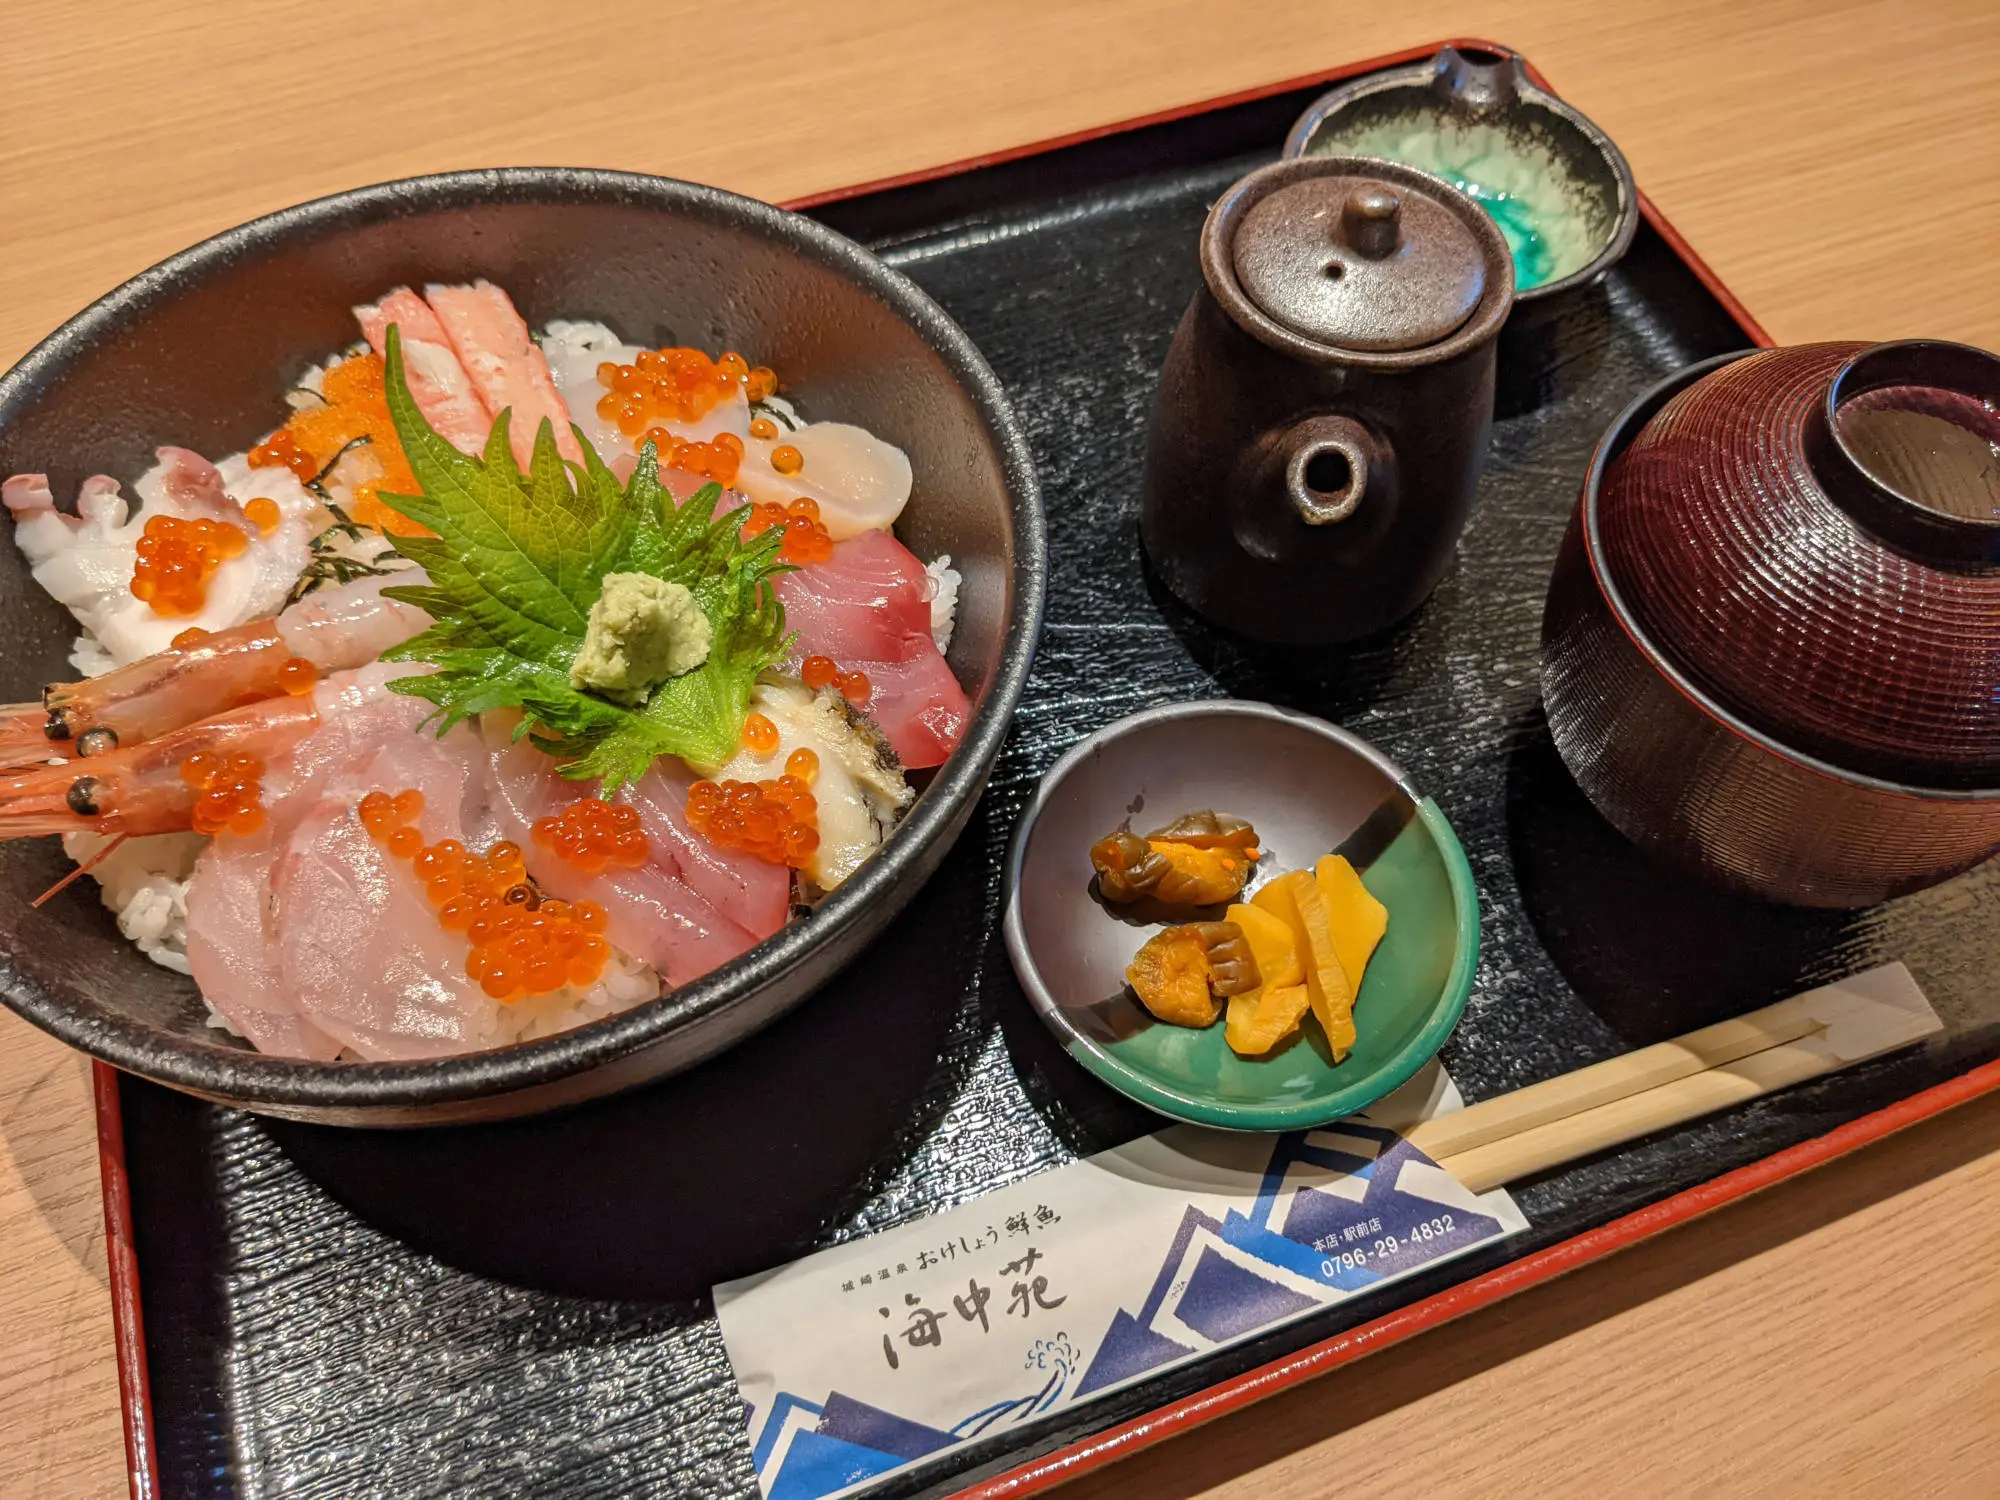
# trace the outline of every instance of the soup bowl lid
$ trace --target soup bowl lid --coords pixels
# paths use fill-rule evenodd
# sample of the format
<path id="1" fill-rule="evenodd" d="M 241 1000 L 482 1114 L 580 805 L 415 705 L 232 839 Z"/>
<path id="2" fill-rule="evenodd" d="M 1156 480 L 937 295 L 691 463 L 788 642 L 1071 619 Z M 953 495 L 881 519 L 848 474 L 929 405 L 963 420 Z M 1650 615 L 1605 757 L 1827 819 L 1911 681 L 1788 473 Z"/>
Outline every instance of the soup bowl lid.
<path id="1" fill-rule="evenodd" d="M 1922 786 L 1958 788 L 2000 785 L 2000 358 L 1963 345 L 1914 341 L 1876 345 L 1833 342 L 1767 351 L 1724 364 L 1666 403 L 1608 469 L 1597 509 L 1606 565 L 1646 635 L 1699 687 L 1774 739 L 1849 770 Z"/>

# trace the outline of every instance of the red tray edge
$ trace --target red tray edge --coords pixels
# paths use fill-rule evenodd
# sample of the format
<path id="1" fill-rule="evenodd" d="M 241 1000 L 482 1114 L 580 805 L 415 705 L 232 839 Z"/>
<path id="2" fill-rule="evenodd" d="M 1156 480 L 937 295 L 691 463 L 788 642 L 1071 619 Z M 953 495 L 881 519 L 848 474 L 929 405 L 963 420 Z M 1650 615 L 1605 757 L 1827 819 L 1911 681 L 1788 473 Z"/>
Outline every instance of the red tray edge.
<path id="1" fill-rule="evenodd" d="M 2000 1062 L 1994 1062 L 1780 1152 L 1316 1345 L 1113 1427 L 959 1492 L 959 1500 L 1001 1500 L 1039 1492 L 1426 1330 L 1454 1319 L 1864 1146 L 1963 1102 L 2000 1088 Z M 158 1475 L 139 1272 L 135 1248 L 117 1069 L 95 1061 L 92 1068 L 107 1246 L 108 1277 L 128 1470 L 133 1500 L 157 1500 Z M 1407 63 L 1431 56 L 1444 44 L 1510 53 L 1512 49 L 1480 38 L 1453 38 L 937 166 L 789 200 L 780 206 L 794 211 L 952 175 Z M 1641 190 L 1640 213 L 1759 347 L 1772 347 L 1773 339 Z M 1523 57 L 1524 70 L 1536 85 L 1556 92 L 1533 62 Z"/>

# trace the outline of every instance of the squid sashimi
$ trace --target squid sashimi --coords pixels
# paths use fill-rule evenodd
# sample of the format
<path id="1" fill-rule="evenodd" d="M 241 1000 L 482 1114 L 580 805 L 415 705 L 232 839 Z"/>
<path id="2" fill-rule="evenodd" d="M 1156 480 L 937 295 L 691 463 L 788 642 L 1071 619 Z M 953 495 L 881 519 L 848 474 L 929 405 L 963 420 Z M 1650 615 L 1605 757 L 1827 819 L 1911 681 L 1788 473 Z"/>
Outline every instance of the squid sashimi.
<path id="1" fill-rule="evenodd" d="M 652 858 L 637 869 L 606 869 L 591 874 L 534 841 L 533 825 L 590 794 L 591 787 L 557 776 L 549 758 L 524 741 L 510 743 L 511 729 L 503 725 L 488 729 L 491 809 L 501 835 L 523 848 L 534 880 L 558 898 L 571 903 L 592 899 L 604 907 L 609 919 L 608 936 L 617 947 L 647 962 L 678 986 L 745 952 L 758 939 L 746 925 L 720 912 L 684 881 L 668 858 Z"/>
<path id="2" fill-rule="evenodd" d="M 831 557 L 781 576 L 774 585 L 787 610 L 787 623 L 798 633 L 800 654 L 829 656 L 845 668 L 866 673 L 872 690 L 866 708 L 906 767 L 916 769 L 941 764 L 962 737 L 970 716 L 970 703 L 936 646 L 931 627 L 934 583 L 925 567 L 887 532 L 868 532 L 833 545 Z"/>
<path id="3" fill-rule="evenodd" d="M 491 419 L 510 410 L 510 439 L 517 462 L 526 469 L 539 425 L 545 419 L 552 424 L 557 447 L 564 458 L 580 462 L 582 454 L 571 430 L 569 410 L 556 389 L 545 357 L 506 292 L 482 279 L 469 286 L 428 285 L 423 293 Z"/>
<path id="4" fill-rule="evenodd" d="M 378 355 L 385 353 L 387 329 L 393 324 L 400 328 L 411 393 L 434 430 L 463 451 L 476 454 L 483 449 L 492 420 L 453 346 L 449 335 L 427 303 L 408 287 L 398 287 L 374 304 L 355 307 L 354 313 L 371 348 Z"/>

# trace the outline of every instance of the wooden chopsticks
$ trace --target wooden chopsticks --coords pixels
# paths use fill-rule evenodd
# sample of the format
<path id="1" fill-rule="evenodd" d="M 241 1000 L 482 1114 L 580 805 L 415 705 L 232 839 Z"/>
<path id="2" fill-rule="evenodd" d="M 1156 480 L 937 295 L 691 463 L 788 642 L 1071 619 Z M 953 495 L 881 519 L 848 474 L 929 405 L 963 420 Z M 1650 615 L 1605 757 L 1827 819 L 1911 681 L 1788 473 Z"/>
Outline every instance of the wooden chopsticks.
<path id="1" fill-rule="evenodd" d="M 1413 1144 L 1476 1193 L 1910 1044 L 1944 1029 L 1904 965 L 1894 962 L 1724 1022 L 1560 1076 L 1422 1123 L 1407 1133 Z"/>

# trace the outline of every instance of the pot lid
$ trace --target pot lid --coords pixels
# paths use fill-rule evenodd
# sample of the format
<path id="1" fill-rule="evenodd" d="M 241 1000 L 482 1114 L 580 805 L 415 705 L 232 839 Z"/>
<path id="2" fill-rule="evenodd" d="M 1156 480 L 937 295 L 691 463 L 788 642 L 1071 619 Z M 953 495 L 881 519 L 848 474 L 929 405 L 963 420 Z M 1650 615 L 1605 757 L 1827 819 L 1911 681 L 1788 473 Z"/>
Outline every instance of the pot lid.
<path id="1" fill-rule="evenodd" d="M 1474 233 L 1452 209 L 1409 184 L 1345 175 L 1309 177 L 1272 192 L 1252 206 L 1235 233 L 1231 251 L 1236 277 L 1245 294 L 1269 317 L 1296 333 L 1322 344 L 1370 352 L 1419 349 L 1448 337 L 1471 317 L 1487 286 L 1486 258 Z"/>

